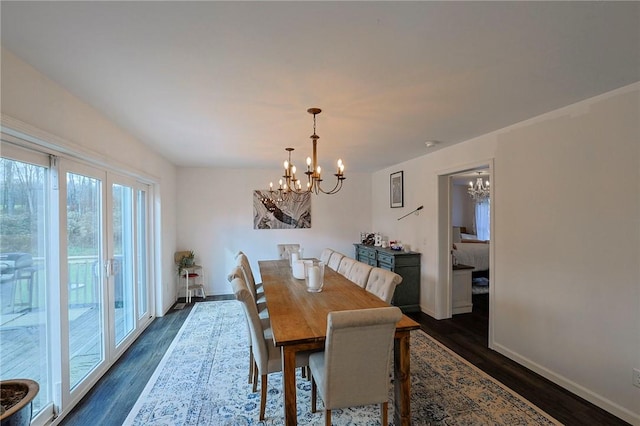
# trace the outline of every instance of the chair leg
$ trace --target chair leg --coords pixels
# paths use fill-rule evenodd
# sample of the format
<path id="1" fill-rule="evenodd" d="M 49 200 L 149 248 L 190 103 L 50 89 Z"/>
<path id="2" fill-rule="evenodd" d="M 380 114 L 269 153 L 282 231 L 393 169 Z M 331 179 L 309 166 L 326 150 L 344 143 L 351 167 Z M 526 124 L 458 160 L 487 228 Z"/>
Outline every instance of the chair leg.
<path id="1" fill-rule="evenodd" d="M 388 425 L 388 402 L 383 402 L 381 405 L 381 419 L 382 423 L 380 423 L 384 426 Z"/>
<path id="2" fill-rule="evenodd" d="M 317 411 L 316 409 L 317 389 L 315 381 L 313 377 L 313 375 L 311 375 L 311 382 L 312 386 L 311 393 L 311 412 L 314 413 Z"/>
<path id="3" fill-rule="evenodd" d="M 261 376 L 261 391 L 260 408 L 260 412 L 259 417 L 260 421 L 263 421 L 265 417 L 266 396 L 267 394 L 267 375 L 265 374 Z"/>
<path id="4" fill-rule="evenodd" d="M 325 426 L 331 426 L 331 410 L 327 409 L 325 411 Z"/>
<path id="5" fill-rule="evenodd" d="M 251 344 L 249 347 L 250 354 L 249 363 L 249 373 L 248 382 L 250 385 L 253 381 L 254 369 L 254 362 L 255 364 L 252 348 Z"/>
<path id="6" fill-rule="evenodd" d="M 254 360 L 253 367 L 253 388 L 252 390 L 254 394 L 257 390 L 258 374 L 258 372 L 257 365 Z"/>

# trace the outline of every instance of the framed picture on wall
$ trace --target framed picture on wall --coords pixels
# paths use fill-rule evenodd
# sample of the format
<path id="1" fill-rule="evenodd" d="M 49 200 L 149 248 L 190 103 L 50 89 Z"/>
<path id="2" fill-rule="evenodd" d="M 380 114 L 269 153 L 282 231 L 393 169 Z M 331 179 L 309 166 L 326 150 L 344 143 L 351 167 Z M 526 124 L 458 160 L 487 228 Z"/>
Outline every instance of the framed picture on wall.
<path id="1" fill-rule="evenodd" d="M 393 208 L 404 207 L 403 186 L 403 171 L 401 171 L 390 174 L 390 207 Z"/>

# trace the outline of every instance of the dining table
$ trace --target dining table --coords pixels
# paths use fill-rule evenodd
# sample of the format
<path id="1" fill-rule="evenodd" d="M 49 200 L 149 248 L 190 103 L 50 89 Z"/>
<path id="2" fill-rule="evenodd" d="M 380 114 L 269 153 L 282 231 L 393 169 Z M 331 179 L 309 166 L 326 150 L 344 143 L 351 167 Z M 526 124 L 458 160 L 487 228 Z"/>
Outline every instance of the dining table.
<path id="1" fill-rule="evenodd" d="M 296 279 L 293 274 L 288 260 L 264 260 L 258 262 L 275 346 L 281 348 L 282 362 L 285 424 L 289 426 L 297 424 L 297 413 L 295 373 L 296 367 L 296 352 L 303 351 L 324 350 L 326 336 L 328 312 L 336 311 L 385 307 L 390 305 L 330 268 L 325 268 L 323 289 L 319 292 L 308 292 L 304 280 Z M 410 331 L 421 328 L 418 323 L 404 314 L 397 324 L 394 339 L 394 419 L 396 425 L 407 425 L 411 424 L 410 407 L 411 384 L 410 379 Z"/>

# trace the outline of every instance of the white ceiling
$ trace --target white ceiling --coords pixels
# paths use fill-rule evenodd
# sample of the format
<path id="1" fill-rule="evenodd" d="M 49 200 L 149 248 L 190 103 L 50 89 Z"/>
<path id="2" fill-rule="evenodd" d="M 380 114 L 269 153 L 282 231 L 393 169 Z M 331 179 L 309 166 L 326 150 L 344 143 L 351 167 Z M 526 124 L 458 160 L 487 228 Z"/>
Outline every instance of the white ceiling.
<path id="1" fill-rule="evenodd" d="M 180 166 L 273 168 L 285 159 L 285 147 L 296 147 L 293 158 L 300 165 L 309 153 L 312 118 L 306 111 L 310 106 L 324 109 L 318 117 L 319 157 L 325 170 L 340 156 L 346 164 L 346 171 L 374 171 L 486 133 L 540 114 L 640 80 L 640 2 L 185 2 L 0 2 L 2 45 L 103 113 L 121 127 Z M 424 146 L 427 140 L 440 141 L 434 149 Z"/>

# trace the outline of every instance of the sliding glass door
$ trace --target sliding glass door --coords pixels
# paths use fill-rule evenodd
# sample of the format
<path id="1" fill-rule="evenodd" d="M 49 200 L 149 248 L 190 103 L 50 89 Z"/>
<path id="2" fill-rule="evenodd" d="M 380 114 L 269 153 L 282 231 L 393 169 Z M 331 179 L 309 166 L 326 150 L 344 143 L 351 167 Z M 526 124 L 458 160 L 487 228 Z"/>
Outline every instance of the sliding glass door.
<path id="1" fill-rule="evenodd" d="M 54 361 L 50 350 L 52 330 L 56 328 L 50 318 L 51 297 L 48 291 L 52 284 L 49 267 L 51 263 L 49 245 L 51 240 L 47 228 L 47 218 L 50 213 L 48 200 L 49 176 L 49 157 L 18 149 L 4 146 L 0 160 L 0 380 L 27 378 L 39 382 L 40 390 L 33 404 L 34 412 L 43 411 L 47 406 L 51 414 L 53 405 Z"/>
<path id="2" fill-rule="evenodd" d="M 50 423 L 56 414 L 70 409 L 114 362 L 152 319 L 153 300 L 152 271 L 150 187 L 132 178 L 122 176 L 89 164 L 66 158 L 60 158 L 19 146 L 21 142 L 3 132 L 0 162 L 0 380 L 27 378 L 38 382 L 40 390 L 33 404 L 34 424 Z"/>
<path id="3" fill-rule="evenodd" d="M 64 329 L 68 330 L 68 375 L 70 390 L 74 389 L 95 370 L 106 361 L 105 334 L 105 299 L 102 268 L 104 248 L 103 215 L 103 188 L 105 175 L 89 169 L 78 171 L 78 165 L 74 170 L 66 172 L 66 264 L 62 274 L 67 276 L 67 316 Z"/>

